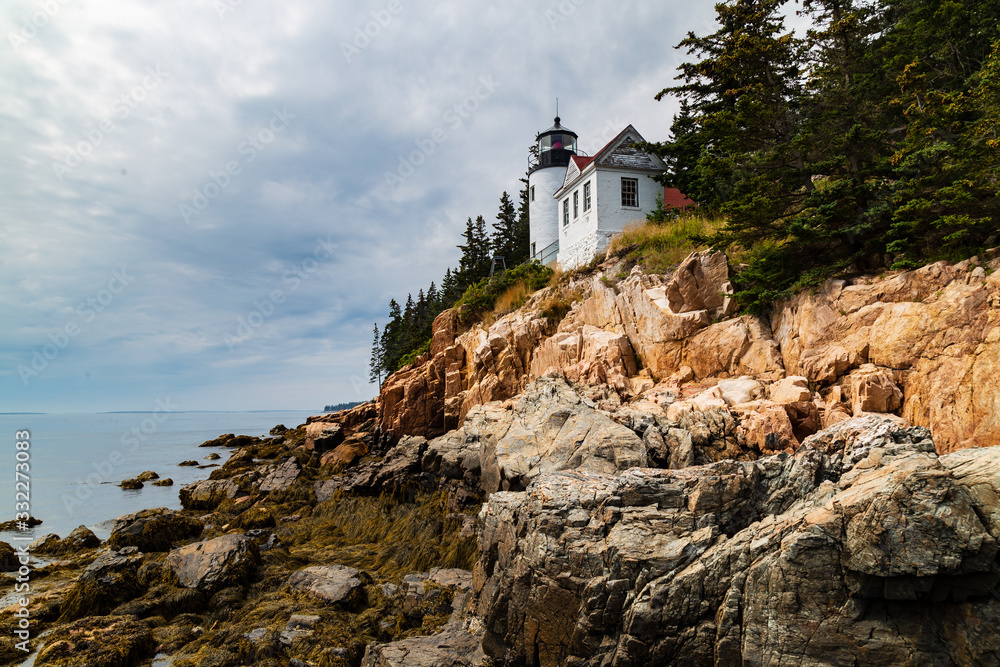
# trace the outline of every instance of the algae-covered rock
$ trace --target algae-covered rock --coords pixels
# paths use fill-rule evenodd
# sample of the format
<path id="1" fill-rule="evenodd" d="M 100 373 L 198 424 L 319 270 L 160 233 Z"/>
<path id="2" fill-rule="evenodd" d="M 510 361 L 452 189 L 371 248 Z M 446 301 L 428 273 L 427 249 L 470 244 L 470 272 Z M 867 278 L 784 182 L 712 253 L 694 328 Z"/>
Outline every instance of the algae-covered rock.
<path id="1" fill-rule="evenodd" d="M 108 538 L 108 545 L 114 548 L 134 546 L 143 551 L 167 551 L 179 542 L 199 536 L 203 529 L 202 523 L 196 519 L 164 508 L 155 508 L 125 515 L 117 519 Z"/>
<path id="2" fill-rule="evenodd" d="M 17 570 L 20 565 L 17 555 L 13 547 L 8 543 L 0 541 L 0 572 L 12 572 Z"/>
<path id="3" fill-rule="evenodd" d="M 152 485 L 157 486 L 172 486 L 174 483 L 172 478 L 163 478 L 165 479 L 160 479 L 152 482 Z"/>
<path id="4" fill-rule="evenodd" d="M 155 642 L 148 626 L 127 616 L 101 616 L 84 618 L 54 630 L 37 656 L 35 663 L 36 667 L 130 667 L 138 665 L 153 655 Z"/>
<path id="5" fill-rule="evenodd" d="M 89 529 L 85 525 L 80 525 L 61 541 L 60 549 L 65 552 L 74 552 L 83 549 L 88 549 L 100 546 L 101 540 Z"/>
<path id="6" fill-rule="evenodd" d="M 227 479 L 215 480 L 210 479 L 201 481 L 182 487 L 179 492 L 181 504 L 186 509 L 210 510 L 215 508 L 226 499 L 234 498 L 238 492 L 238 486 L 232 481 Z"/>
<path id="7" fill-rule="evenodd" d="M 120 481 L 122 482 L 118 485 L 124 490 L 135 490 L 142 489 L 144 486 L 143 481 L 137 478 L 131 478 Z"/>
<path id="8" fill-rule="evenodd" d="M 61 541 L 60 537 L 54 533 L 48 533 L 37 538 L 30 543 L 29 547 L 29 551 L 33 553 L 46 554 L 54 554 L 58 552 Z"/>
<path id="9" fill-rule="evenodd" d="M 143 592 L 143 586 L 139 583 L 138 571 L 144 557 L 136 547 L 126 547 L 118 551 L 110 550 L 104 552 L 84 570 L 63 602 L 61 620 L 75 620 L 87 615 L 96 615 L 106 613 L 123 602 L 134 598 Z"/>
<path id="10" fill-rule="evenodd" d="M 367 575 L 354 568 L 338 565 L 310 566 L 294 573 L 289 579 L 286 585 L 289 589 L 304 592 L 327 603 L 341 603 L 349 605 L 356 601 L 363 583 L 362 579 L 368 579 Z"/>
<path id="11" fill-rule="evenodd" d="M 255 541 L 244 535 L 229 534 L 176 549 L 169 553 L 165 562 L 175 573 L 182 586 L 210 593 L 226 587 L 246 583 L 255 567 L 261 564 L 259 550 Z"/>
<path id="12" fill-rule="evenodd" d="M 144 471 L 139 475 L 135 478 L 142 482 L 150 481 L 154 480 L 159 479 L 159 475 L 153 471 Z"/>

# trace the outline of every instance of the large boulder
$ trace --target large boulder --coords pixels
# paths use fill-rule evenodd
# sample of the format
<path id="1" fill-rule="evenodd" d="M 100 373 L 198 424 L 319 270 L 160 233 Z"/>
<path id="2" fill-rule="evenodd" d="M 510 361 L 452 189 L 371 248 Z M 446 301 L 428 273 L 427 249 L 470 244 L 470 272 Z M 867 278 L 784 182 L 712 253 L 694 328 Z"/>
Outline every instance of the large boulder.
<path id="1" fill-rule="evenodd" d="M 237 534 L 230 534 L 175 549 L 168 554 L 165 563 L 176 575 L 181 585 L 209 594 L 225 587 L 245 584 L 250 578 L 254 570 L 261 562 L 257 543 L 249 536 Z"/>
<path id="2" fill-rule="evenodd" d="M 182 487 L 179 492 L 179 497 L 183 508 L 191 510 L 210 510 L 214 509 L 225 500 L 234 498 L 239 491 L 237 484 L 230 479 L 210 479 L 201 481 Z"/>
<path id="3" fill-rule="evenodd" d="M 66 596 L 61 607 L 61 621 L 74 620 L 84 616 L 106 614 L 123 602 L 130 600 L 142 593 L 144 587 L 140 584 L 139 569 L 143 561 L 143 555 L 135 546 L 105 551 L 82 572 Z"/>
<path id="4" fill-rule="evenodd" d="M 669 306 L 673 312 L 678 313 L 706 310 L 714 317 L 728 314 L 735 309 L 735 302 L 731 301 L 732 286 L 729 281 L 727 256 L 723 253 L 702 251 L 691 254 L 683 260 L 666 286 L 665 291 Z"/>
<path id="5" fill-rule="evenodd" d="M 339 423 L 319 422 L 313 422 L 306 425 L 306 431 L 305 448 L 308 450 L 313 450 L 322 452 L 332 450 L 342 442 L 345 436 L 343 427 Z"/>
<path id="6" fill-rule="evenodd" d="M 116 549 L 131 546 L 138 547 L 141 551 L 152 552 L 169 551 L 174 545 L 185 540 L 198 537 L 203 529 L 202 523 L 196 519 L 165 508 L 143 510 L 120 517 L 114 523 L 108 541 L 109 546 Z"/>
<path id="7" fill-rule="evenodd" d="M 286 583 L 286 587 L 291 590 L 303 592 L 325 603 L 334 604 L 339 604 L 350 607 L 359 601 L 362 593 L 362 587 L 365 581 L 370 581 L 368 575 L 354 568 L 338 565 L 324 565 L 307 567 L 293 573 Z"/>
<path id="8" fill-rule="evenodd" d="M 464 428 L 468 436 L 480 444 L 483 490 L 489 493 L 499 490 L 522 489 L 543 472 L 572 469 L 610 473 L 647 464 L 646 449 L 640 438 L 631 430 L 617 423 L 598 411 L 593 403 L 579 395 L 560 377 L 546 376 L 532 383 L 509 409 L 498 402 L 475 408 L 469 416 Z"/>

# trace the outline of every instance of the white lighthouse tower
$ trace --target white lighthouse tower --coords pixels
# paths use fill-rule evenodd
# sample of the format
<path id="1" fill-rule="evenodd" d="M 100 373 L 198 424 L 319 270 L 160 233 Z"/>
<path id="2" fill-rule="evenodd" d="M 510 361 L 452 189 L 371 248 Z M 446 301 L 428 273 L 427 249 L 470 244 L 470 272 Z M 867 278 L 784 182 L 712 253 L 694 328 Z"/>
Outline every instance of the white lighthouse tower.
<path id="1" fill-rule="evenodd" d="M 552 127 L 538 135 L 537 152 L 537 162 L 531 165 L 528 176 L 529 198 L 530 248 L 531 257 L 547 265 L 555 262 L 558 251 L 559 229 L 559 212 L 553 198 L 554 193 L 563 185 L 570 160 L 577 152 L 578 135 L 560 124 L 560 118 L 556 116 Z"/>

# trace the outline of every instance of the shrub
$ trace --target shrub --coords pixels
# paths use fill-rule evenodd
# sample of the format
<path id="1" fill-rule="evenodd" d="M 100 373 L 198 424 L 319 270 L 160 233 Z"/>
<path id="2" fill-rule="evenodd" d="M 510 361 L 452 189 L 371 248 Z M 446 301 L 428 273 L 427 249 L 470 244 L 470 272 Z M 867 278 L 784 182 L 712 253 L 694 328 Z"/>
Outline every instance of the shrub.
<path id="1" fill-rule="evenodd" d="M 690 253 L 700 247 L 695 239 L 709 235 L 722 225 L 722 220 L 708 218 L 698 213 L 683 213 L 671 219 L 657 222 L 646 222 L 630 225 L 611 241 L 610 254 L 622 257 L 634 264 L 639 264 L 646 273 L 668 273 Z"/>

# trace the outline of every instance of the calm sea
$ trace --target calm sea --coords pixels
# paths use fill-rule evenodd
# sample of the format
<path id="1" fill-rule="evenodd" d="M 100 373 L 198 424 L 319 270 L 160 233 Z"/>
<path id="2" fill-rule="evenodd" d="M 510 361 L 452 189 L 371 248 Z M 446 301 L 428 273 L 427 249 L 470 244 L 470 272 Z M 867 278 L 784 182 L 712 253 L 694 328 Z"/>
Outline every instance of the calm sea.
<path id="1" fill-rule="evenodd" d="M 293 429 L 318 411 L 281 412 L 210 412 L 0 415 L 0 522 L 15 518 L 15 499 L 16 431 L 30 431 L 30 514 L 44 522 L 29 533 L 36 536 L 54 532 L 62 538 L 79 525 L 86 525 L 104 540 L 110 529 L 109 521 L 124 514 L 152 507 L 179 508 L 178 489 L 184 485 L 207 477 L 212 470 L 177 466 L 184 460 L 197 460 L 203 464 L 214 463 L 204 458 L 214 450 L 224 457 L 215 463 L 225 462 L 229 451 L 198 447 L 202 443 L 225 433 L 263 436 L 278 423 Z M 173 487 L 156 487 L 147 483 L 142 490 L 124 491 L 116 485 L 123 479 L 134 477 L 147 469 L 174 480 Z M 0 532 L 0 540 L 9 541 L 16 533 Z"/>

